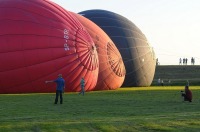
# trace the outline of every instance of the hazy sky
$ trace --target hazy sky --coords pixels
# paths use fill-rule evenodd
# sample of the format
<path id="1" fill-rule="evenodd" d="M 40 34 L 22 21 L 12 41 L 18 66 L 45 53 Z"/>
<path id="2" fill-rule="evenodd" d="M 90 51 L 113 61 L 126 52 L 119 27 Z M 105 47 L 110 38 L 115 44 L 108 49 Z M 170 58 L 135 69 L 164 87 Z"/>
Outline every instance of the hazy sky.
<path id="1" fill-rule="evenodd" d="M 122 15 L 130 20 L 144 33 L 151 45 L 154 49 L 157 57 L 161 65 L 174 65 L 178 64 L 180 58 L 188 57 L 189 61 L 189 65 L 191 57 L 195 57 L 196 64 L 200 64 L 200 0 L 51 0 L 54 2 L 65 8 L 67 10 L 77 13 L 86 10 L 95 9 L 99 9 L 108 10 L 116 13 Z"/>

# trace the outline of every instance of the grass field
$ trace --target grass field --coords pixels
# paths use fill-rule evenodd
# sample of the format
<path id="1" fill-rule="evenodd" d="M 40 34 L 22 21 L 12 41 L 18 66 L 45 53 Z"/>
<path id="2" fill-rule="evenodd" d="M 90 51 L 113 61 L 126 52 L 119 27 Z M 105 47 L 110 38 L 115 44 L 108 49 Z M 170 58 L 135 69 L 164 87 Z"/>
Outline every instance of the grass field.
<path id="1" fill-rule="evenodd" d="M 193 94 L 193 103 L 183 102 L 180 96 L 180 91 L 184 87 L 155 87 L 133 88 L 123 88 L 113 91 L 89 92 L 84 96 L 79 95 L 76 93 L 64 93 L 64 104 L 60 105 L 61 104 L 53 105 L 55 94 L 20 94 L 16 95 L 4 94 L 0 95 L 0 132 L 21 132 L 25 131 L 42 132 L 67 132 L 65 131 L 74 132 L 90 132 L 88 131 L 97 132 L 113 132 L 117 131 L 132 132 L 146 132 L 159 131 L 182 132 L 196 132 L 200 131 L 200 86 L 195 86 L 191 87 Z"/>

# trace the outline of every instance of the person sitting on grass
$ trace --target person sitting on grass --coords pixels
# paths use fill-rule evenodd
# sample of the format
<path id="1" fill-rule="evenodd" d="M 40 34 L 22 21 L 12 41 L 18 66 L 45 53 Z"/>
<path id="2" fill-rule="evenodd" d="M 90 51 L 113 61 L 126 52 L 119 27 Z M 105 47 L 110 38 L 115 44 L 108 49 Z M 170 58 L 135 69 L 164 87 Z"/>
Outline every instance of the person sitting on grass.
<path id="1" fill-rule="evenodd" d="M 185 87 L 185 91 L 181 91 L 182 95 L 181 93 L 181 96 L 184 97 L 184 101 L 187 101 L 192 102 L 192 93 L 190 89 L 189 91 L 189 86 L 187 84 Z"/>

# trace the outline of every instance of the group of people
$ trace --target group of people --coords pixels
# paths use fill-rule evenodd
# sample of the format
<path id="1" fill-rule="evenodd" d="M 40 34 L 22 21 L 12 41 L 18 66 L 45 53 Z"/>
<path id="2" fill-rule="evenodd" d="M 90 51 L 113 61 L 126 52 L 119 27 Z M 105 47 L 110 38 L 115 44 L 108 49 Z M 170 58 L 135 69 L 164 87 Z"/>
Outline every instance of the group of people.
<path id="1" fill-rule="evenodd" d="M 56 95 L 54 104 L 57 104 L 58 103 L 58 99 L 60 96 L 60 104 L 64 103 L 63 102 L 63 94 L 65 90 L 65 81 L 63 77 L 62 78 L 62 74 L 58 74 L 58 78 L 54 80 L 46 81 L 45 82 L 45 83 L 49 83 L 54 82 L 57 84 L 56 89 Z M 85 81 L 83 77 L 82 77 L 80 81 L 80 82 L 81 91 L 78 93 L 84 95 L 85 93 Z"/>
<path id="2" fill-rule="evenodd" d="M 164 86 L 164 80 L 162 78 L 162 81 L 159 77 L 158 80 L 158 86 Z M 170 86 L 171 84 L 171 80 L 169 78 L 167 81 L 167 85 Z"/>
<path id="3" fill-rule="evenodd" d="M 58 99 L 60 96 L 60 104 L 64 103 L 63 102 L 63 94 L 65 90 L 65 81 L 63 77 L 62 78 L 62 74 L 58 74 L 58 78 L 54 80 L 49 81 L 45 81 L 45 83 L 49 83 L 54 82 L 57 84 L 56 89 L 56 95 L 54 104 L 57 104 L 58 103 Z M 190 89 L 189 91 L 189 81 L 187 81 L 187 85 L 185 86 L 185 90 L 183 91 L 181 91 L 181 95 L 184 99 L 184 101 L 187 101 L 192 102 L 192 93 Z M 82 77 L 80 81 L 80 87 L 81 89 L 79 93 L 80 94 L 84 95 L 85 92 L 84 87 L 85 89 L 85 81 L 83 77 Z M 162 79 L 161 81 L 159 77 L 158 82 L 160 86 L 160 83 L 163 87 L 164 85 L 164 83 Z"/>
<path id="4" fill-rule="evenodd" d="M 188 59 L 186 58 L 182 58 L 184 59 L 180 58 L 179 61 L 179 65 L 183 65 L 181 64 L 186 65 L 187 65 L 188 61 Z M 191 65 L 194 65 L 195 63 L 195 58 L 193 56 L 191 59 Z"/>

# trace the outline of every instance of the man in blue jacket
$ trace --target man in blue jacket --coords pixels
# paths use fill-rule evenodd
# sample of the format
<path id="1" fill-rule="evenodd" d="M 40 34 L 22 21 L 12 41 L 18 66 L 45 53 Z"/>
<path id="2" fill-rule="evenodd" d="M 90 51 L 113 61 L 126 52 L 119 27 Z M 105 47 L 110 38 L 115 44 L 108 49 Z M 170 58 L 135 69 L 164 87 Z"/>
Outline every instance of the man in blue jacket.
<path id="1" fill-rule="evenodd" d="M 59 95 L 60 97 L 60 104 L 64 103 L 63 102 L 63 98 L 62 93 L 64 92 L 65 86 L 65 81 L 62 77 L 62 74 L 59 74 L 57 79 L 56 80 L 46 81 L 45 82 L 45 83 L 49 83 L 54 82 L 57 84 L 56 91 L 56 96 L 54 104 L 57 104 Z"/>

